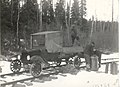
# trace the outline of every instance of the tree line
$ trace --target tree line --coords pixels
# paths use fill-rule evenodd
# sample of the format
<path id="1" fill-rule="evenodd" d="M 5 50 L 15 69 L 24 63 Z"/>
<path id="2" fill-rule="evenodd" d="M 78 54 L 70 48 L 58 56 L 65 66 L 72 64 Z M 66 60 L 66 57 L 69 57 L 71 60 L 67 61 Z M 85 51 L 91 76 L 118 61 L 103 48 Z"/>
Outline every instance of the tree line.
<path id="1" fill-rule="evenodd" d="M 20 39 L 24 39 L 26 43 L 26 46 L 30 47 L 29 46 L 30 38 L 30 34 L 41 31 L 55 30 L 59 30 L 63 32 L 66 32 L 67 36 L 70 37 L 70 31 L 74 24 L 75 27 L 76 25 L 76 31 L 82 32 L 86 32 L 86 36 L 89 31 L 87 20 L 85 19 L 87 7 L 86 9 L 86 0 L 73 0 L 73 2 L 71 6 L 71 1 L 69 2 L 64 1 L 66 0 L 57 0 L 56 4 L 52 1 L 54 0 L 41 0 L 40 4 L 39 2 L 38 4 L 37 0 L 1 0 L 1 34 L 2 48 L 2 52 L 8 51 L 8 50 L 12 51 L 19 50 L 20 44 Z M 55 5 L 53 5 L 54 3 Z"/>

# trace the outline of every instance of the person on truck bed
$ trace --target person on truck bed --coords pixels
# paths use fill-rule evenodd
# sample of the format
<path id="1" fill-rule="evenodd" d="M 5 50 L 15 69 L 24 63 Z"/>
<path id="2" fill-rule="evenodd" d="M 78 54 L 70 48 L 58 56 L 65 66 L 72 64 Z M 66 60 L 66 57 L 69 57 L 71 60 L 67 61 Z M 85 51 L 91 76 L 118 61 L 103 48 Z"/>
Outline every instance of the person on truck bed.
<path id="1" fill-rule="evenodd" d="M 73 26 L 71 30 L 71 34 L 72 44 L 73 45 L 76 37 L 77 35 L 75 28 L 75 26 Z"/>
<path id="2" fill-rule="evenodd" d="M 73 46 L 80 46 L 80 44 L 79 37 L 77 35 L 76 38 L 75 38 Z"/>

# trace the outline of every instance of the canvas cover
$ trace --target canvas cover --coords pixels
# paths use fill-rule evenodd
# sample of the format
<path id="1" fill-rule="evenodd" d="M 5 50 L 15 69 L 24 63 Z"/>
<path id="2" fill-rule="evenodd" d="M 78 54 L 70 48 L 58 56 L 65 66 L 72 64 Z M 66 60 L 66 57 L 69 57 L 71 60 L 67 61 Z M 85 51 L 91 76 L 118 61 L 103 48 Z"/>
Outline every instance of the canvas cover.
<path id="1" fill-rule="evenodd" d="M 47 50 L 47 51 L 51 53 L 52 52 L 53 53 L 57 52 L 61 52 L 62 50 L 62 37 L 60 32 L 56 32 L 58 33 L 50 33 L 45 36 L 46 40 L 45 41 L 45 46 Z"/>
<path id="2" fill-rule="evenodd" d="M 83 52 L 83 47 L 79 46 L 65 47 L 61 46 L 63 45 L 62 41 L 63 43 L 62 35 L 59 33 L 50 33 L 52 34 L 47 34 L 45 38 L 46 38 L 46 42 L 45 43 L 47 50 L 47 51 L 51 53 L 52 51 L 53 53 L 57 52 L 66 53 L 64 54 L 76 53 Z"/>
<path id="3" fill-rule="evenodd" d="M 71 47 L 63 47 L 62 52 L 67 54 L 74 53 L 78 53 L 83 52 L 83 47 L 79 46 L 73 46 Z"/>

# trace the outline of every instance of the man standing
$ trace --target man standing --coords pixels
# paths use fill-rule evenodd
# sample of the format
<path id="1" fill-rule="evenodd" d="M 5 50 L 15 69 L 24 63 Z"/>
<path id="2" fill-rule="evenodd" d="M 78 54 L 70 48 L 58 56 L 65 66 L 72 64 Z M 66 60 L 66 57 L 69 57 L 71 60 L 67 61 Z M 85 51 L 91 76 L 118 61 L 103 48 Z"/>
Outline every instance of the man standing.
<path id="1" fill-rule="evenodd" d="M 98 56 L 99 68 L 101 67 L 101 58 L 102 52 L 99 51 L 99 50 L 95 50 L 97 51 L 94 51 L 94 54 Z"/>
<path id="2" fill-rule="evenodd" d="M 72 44 L 73 45 L 76 37 L 77 35 L 75 28 L 75 26 L 73 26 L 71 30 L 71 32 Z"/>
<path id="3" fill-rule="evenodd" d="M 94 53 L 94 49 L 95 43 L 93 42 L 89 43 L 91 44 L 86 45 L 85 49 L 84 50 L 84 55 L 86 63 L 86 67 L 87 71 L 89 71 L 91 67 L 91 57 Z"/>

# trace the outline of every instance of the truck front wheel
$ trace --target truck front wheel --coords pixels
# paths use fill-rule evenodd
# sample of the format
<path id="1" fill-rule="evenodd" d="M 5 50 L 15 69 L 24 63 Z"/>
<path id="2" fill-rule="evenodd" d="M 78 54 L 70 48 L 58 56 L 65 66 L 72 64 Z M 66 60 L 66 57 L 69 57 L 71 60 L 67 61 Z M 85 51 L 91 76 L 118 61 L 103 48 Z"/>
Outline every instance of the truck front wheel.
<path id="1" fill-rule="evenodd" d="M 42 69 L 42 67 L 40 63 L 32 63 L 30 68 L 30 72 L 33 77 L 36 77 L 40 76 Z"/>
<path id="2" fill-rule="evenodd" d="M 21 61 L 17 59 L 18 60 L 13 60 L 10 64 L 10 68 L 12 72 L 17 73 L 20 71 L 21 67 Z"/>

